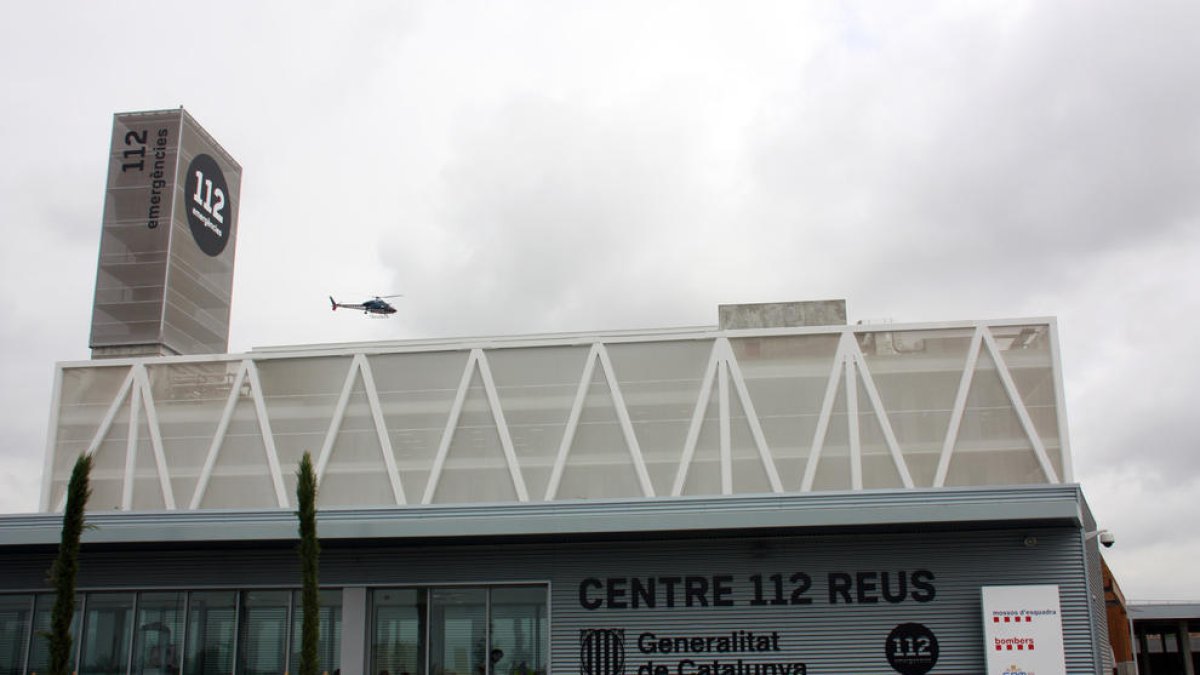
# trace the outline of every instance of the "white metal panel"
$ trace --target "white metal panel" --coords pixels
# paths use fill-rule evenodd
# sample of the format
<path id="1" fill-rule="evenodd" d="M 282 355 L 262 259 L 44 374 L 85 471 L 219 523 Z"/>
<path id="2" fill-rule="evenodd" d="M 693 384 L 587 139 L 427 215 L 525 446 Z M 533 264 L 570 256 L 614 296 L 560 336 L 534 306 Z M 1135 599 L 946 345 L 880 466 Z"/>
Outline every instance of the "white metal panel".
<path id="1" fill-rule="evenodd" d="M 719 361 L 718 345 L 714 343 L 709 361 L 702 379 L 702 385 L 694 409 L 678 467 L 672 491 L 672 496 L 681 496 L 686 477 L 694 456 L 705 411 L 709 403 Z"/>
<path id="2" fill-rule="evenodd" d="M 129 372 L 110 405 L 85 453 L 85 456 L 92 456 L 104 441 L 120 409 L 131 389 L 134 381 L 133 369 L 131 367 Z M 65 509 L 67 494 L 65 490 L 56 510 L 61 511 Z"/>
<path id="3" fill-rule="evenodd" d="M 806 492 L 811 491 L 820 457 L 826 438 L 839 383 L 842 378 L 847 351 L 847 343 L 853 339 L 850 334 L 843 334 L 840 341 L 832 363 L 820 411 L 816 430 L 808 457 L 800 490 Z"/>
<path id="4" fill-rule="evenodd" d="M 1053 381 L 1055 396 L 1055 403 L 1056 421 L 1058 428 L 1061 461 L 1063 469 L 1062 482 L 1074 482 L 1072 454 L 1070 450 L 1069 429 L 1067 422 L 1065 391 L 1063 380 L 1057 321 L 1052 318 L 1049 322 L 1049 345 L 1051 353 L 1051 361 L 1053 365 Z"/>
<path id="5" fill-rule="evenodd" d="M 605 375 L 610 387 L 610 392 L 627 446 L 628 451 L 631 456 L 644 496 L 651 497 L 655 495 L 636 436 L 634 432 L 627 408 L 607 350 L 600 343 L 597 353 Z"/>
<path id="6" fill-rule="evenodd" d="M 62 405 L 63 366 L 57 366 L 55 370 L 51 401 L 51 413 L 49 417 L 45 455 L 43 463 L 42 488 L 39 503 L 39 510 L 44 512 L 52 510 L 50 504 L 54 473 L 54 459 L 57 454 L 59 421 Z"/>
<path id="7" fill-rule="evenodd" d="M 757 413 L 745 382 L 744 376 L 736 357 L 728 340 L 722 339 L 723 348 L 726 354 L 726 364 L 748 422 L 755 443 L 772 491 L 778 493 L 784 490 L 771 452 L 769 448 Z"/>
<path id="8" fill-rule="evenodd" d="M 135 383 L 130 389 L 130 408 L 127 441 L 125 469 L 123 483 L 121 509 L 127 511 L 131 509 L 135 481 L 136 457 L 138 442 L 138 433 L 140 418 L 139 414 L 141 407 L 141 387 Z M 135 369 L 140 368 L 140 363 Z"/>
<path id="9" fill-rule="evenodd" d="M 844 358 L 844 382 L 847 405 L 847 427 L 850 450 L 850 460 L 851 482 L 852 489 L 857 490 L 863 489 L 862 465 L 862 456 L 859 423 L 858 404 L 858 386 L 853 358 Z"/>
<path id="10" fill-rule="evenodd" d="M 170 480 L 170 470 L 166 461 L 165 454 L 157 412 L 152 390 L 144 364 L 138 364 L 134 370 L 136 384 L 141 390 L 144 409 L 161 490 L 165 508 L 173 511 L 176 507 L 173 487 Z"/>
<path id="11" fill-rule="evenodd" d="M 862 352 L 855 344 L 854 360 L 886 443 L 905 488 L 913 488 L 914 484 L 875 383 Z"/>
<path id="12" fill-rule="evenodd" d="M 593 344 L 586 359 L 575 397 L 570 410 L 567 422 L 552 469 L 551 474 L 545 495 L 545 500 L 550 501 L 556 498 L 566 463 L 575 435 L 588 390 L 593 378 L 595 366 L 598 359 L 599 344 Z"/>
<path id="13" fill-rule="evenodd" d="M 365 355 L 360 354 L 355 357 L 364 385 L 384 462 L 387 469 L 389 481 L 397 504 L 405 504 L 407 500 L 400 480 L 394 452 L 390 439 L 371 368 L 368 360 Z"/>
<path id="14" fill-rule="evenodd" d="M 934 483 L 934 487 L 944 487 L 951 458 L 965 410 L 967 399 L 982 346 L 983 328 L 977 327 L 972 336 L 965 365 L 963 370 L 950 421 L 949 427 L 945 436 Z"/>
<path id="15" fill-rule="evenodd" d="M 195 489 L 189 508 L 194 510 L 199 508 L 205 494 L 223 441 L 238 401 L 242 384 L 245 380 L 249 361 L 243 361 L 240 365 L 231 386 L 227 401 Z"/>
<path id="16" fill-rule="evenodd" d="M 510 475 L 517 495 L 518 501 L 525 502 L 529 500 L 527 491 L 515 452 L 512 441 L 499 399 L 496 387 L 486 355 L 482 350 L 475 350 L 476 356 L 476 364 L 479 369 L 487 397 L 498 432 Z"/>
<path id="17" fill-rule="evenodd" d="M 1059 482 L 1056 472 L 1050 462 L 1043 443 L 1030 417 L 1010 372 L 990 330 L 983 328 L 983 335 L 984 341 L 993 359 L 998 374 L 1021 424 L 1033 447 L 1038 460 L 1049 482 L 1054 483 Z"/>
<path id="18" fill-rule="evenodd" d="M 337 436 L 339 429 L 344 418 L 348 402 L 352 392 L 356 374 L 360 365 L 357 357 L 351 360 L 345 379 L 344 384 L 333 414 L 314 468 L 318 482 L 324 477 Z"/>

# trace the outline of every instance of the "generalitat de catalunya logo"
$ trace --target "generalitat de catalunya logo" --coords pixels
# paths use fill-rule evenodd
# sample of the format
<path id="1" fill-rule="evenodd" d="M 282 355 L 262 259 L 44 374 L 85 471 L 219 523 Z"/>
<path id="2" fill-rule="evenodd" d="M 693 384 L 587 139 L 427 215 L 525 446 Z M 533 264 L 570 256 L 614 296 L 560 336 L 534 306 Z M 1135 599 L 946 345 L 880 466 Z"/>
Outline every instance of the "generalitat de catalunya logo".
<path id="1" fill-rule="evenodd" d="M 587 629 L 580 632 L 580 669 L 583 675 L 624 675 L 625 658 L 624 643 L 624 629 Z"/>

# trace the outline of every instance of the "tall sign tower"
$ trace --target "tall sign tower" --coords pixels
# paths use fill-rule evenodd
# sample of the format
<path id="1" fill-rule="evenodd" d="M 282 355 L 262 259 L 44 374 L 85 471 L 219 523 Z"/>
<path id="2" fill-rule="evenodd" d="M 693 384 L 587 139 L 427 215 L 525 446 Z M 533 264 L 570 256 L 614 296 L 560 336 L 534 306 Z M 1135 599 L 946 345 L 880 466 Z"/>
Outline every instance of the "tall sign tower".
<path id="1" fill-rule="evenodd" d="M 170 110 L 115 114 L 114 118 L 90 340 L 93 358 L 126 356 L 225 353 L 228 348 L 229 319 L 240 200 L 241 166 L 182 108 Z"/>

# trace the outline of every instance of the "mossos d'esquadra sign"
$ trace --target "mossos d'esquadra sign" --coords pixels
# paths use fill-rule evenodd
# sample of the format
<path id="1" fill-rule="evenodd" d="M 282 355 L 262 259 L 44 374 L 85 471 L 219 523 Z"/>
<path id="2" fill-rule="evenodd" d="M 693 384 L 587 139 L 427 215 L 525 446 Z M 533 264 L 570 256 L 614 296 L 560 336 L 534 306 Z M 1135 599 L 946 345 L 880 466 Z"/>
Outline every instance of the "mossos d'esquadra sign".
<path id="1" fill-rule="evenodd" d="M 643 577 L 585 577 L 578 582 L 578 606 L 592 626 L 579 630 L 578 671 L 584 675 L 807 675 L 824 671 L 812 661 L 828 661 L 831 654 L 844 661 L 872 667 L 871 672 L 895 672 L 904 675 L 925 675 L 935 667 L 940 653 L 935 633 L 919 619 L 938 598 L 935 573 L 927 569 L 899 569 L 886 571 L 866 570 L 766 570 L 742 574 L 666 575 Z M 798 627 L 797 617 L 808 617 L 821 624 L 823 617 L 872 609 L 880 614 L 877 628 L 860 627 L 861 635 L 839 634 L 837 630 L 806 630 Z M 895 621 L 893 616 L 914 618 L 908 621 Z"/>
<path id="2" fill-rule="evenodd" d="M 110 354 L 147 353 L 201 354 L 226 352 L 241 177 L 241 166 L 183 109 L 115 114 L 109 156 L 108 177 L 90 346 L 95 350 L 124 349 Z"/>
<path id="3" fill-rule="evenodd" d="M 1064 639 L 1059 587 L 1055 585 L 1026 585 L 1022 586 L 988 586 L 981 589 L 985 643 L 989 675 L 1066 675 Z"/>

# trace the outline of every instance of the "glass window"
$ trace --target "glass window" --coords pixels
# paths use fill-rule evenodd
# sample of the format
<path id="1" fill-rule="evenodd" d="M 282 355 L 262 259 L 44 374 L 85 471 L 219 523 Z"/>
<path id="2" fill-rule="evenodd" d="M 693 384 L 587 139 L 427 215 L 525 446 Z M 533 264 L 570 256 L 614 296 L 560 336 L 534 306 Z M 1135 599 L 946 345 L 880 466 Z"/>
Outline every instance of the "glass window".
<path id="1" fill-rule="evenodd" d="M 32 675 L 48 671 L 50 662 L 49 649 L 49 639 L 43 635 L 51 629 L 51 614 L 55 599 L 54 594 L 38 594 L 36 598 L 28 671 Z M 73 615 L 70 631 L 73 645 L 78 645 L 80 610 L 83 606 L 83 595 L 76 595 L 76 610 Z M 75 667 L 75 659 L 72 655 L 71 665 L 73 671 Z"/>
<path id="2" fill-rule="evenodd" d="M 243 613 L 240 631 L 239 656 L 239 675 L 277 675 L 285 671 L 286 642 L 289 624 L 289 604 L 291 591 L 250 591 L 243 594 Z"/>
<path id="3" fill-rule="evenodd" d="M 23 671 L 33 607 L 33 595 L 7 595 L 0 597 L 0 675 L 20 675 Z"/>
<path id="4" fill-rule="evenodd" d="M 373 635 L 371 650 L 371 672 L 383 675 L 418 675 L 424 673 L 425 656 L 427 591 L 418 589 L 382 589 L 372 593 Z"/>
<path id="5" fill-rule="evenodd" d="M 431 675 L 487 675 L 485 665 L 488 651 L 486 627 L 486 590 L 479 588 L 434 589 L 430 595 L 429 666 Z"/>
<path id="6" fill-rule="evenodd" d="M 285 674 L 298 666 L 301 639 L 300 594 L 299 590 L 190 592 L 181 591 L 94 593 L 78 594 L 71 629 L 73 638 L 71 671 L 79 675 L 105 674 L 160 675 L 228 675 Z M 0 675 L 44 675 L 49 669 L 49 643 L 44 635 L 50 628 L 54 594 L 0 595 Z M 330 674 L 340 670 L 342 617 L 341 590 L 321 591 L 319 658 L 322 673 Z M 424 662 L 424 654 L 414 652 L 409 672 L 419 672 L 415 664 Z M 410 640 L 414 646 L 425 644 L 424 636 Z"/>
<path id="7" fill-rule="evenodd" d="M 127 673 L 132 635 L 134 593 L 93 593 L 87 595 L 84 620 L 81 675 L 114 675 Z"/>
<path id="8" fill-rule="evenodd" d="M 232 591 L 198 592 L 190 594 L 188 612 L 186 640 L 186 660 L 185 671 L 190 675 L 228 675 L 233 673 L 234 638 L 237 618 L 237 594 Z"/>
<path id="9" fill-rule="evenodd" d="M 502 586 L 423 589 L 379 589 L 372 593 L 372 633 L 371 672 L 381 675 L 538 675 L 546 673 L 548 655 L 547 590 L 542 586 Z"/>
<path id="10" fill-rule="evenodd" d="M 1165 630 L 1162 635 L 1162 638 L 1165 652 L 1170 653 L 1175 653 L 1179 651 L 1178 633 L 1174 630 Z"/>
<path id="11" fill-rule="evenodd" d="M 181 592 L 165 592 L 161 593 L 143 593 L 139 595 L 134 636 L 134 655 L 132 672 L 136 675 L 173 675 L 179 672 L 181 642 L 183 635 L 185 603 L 185 594 Z"/>
<path id="12" fill-rule="evenodd" d="M 494 588 L 491 592 L 491 675 L 543 675 L 546 671 L 546 638 L 547 634 L 546 593 L 543 587 L 515 587 L 511 588 Z"/>
<path id="13" fill-rule="evenodd" d="M 340 670 L 340 661 L 342 594 L 341 590 L 322 590 L 320 594 L 319 644 L 318 648 L 319 664 L 319 671 L 323 673 L 332 673 Z M 293 614 L 289 668 L 289 672 L 298 672 L 302 642 L 302 625 L 303 617 L 301 592 L 296 590 L 293 594 Z"/>

